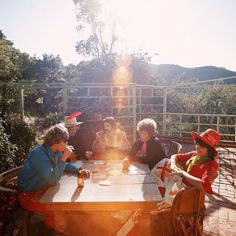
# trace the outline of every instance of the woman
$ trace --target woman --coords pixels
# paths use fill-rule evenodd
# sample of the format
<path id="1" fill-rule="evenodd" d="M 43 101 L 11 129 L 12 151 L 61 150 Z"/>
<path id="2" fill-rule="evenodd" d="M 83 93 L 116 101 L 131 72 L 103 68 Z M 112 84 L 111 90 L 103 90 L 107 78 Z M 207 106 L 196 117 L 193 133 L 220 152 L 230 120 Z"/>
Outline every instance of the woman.
<path id="1" fill-rule="evenodd" d="M 130 161 L 139 161 L 148 165 L 150 169 L 151 170 L 155 165 L 157 163 L 167 156 L 163 147 L 160 142 L 160 141 L 156 136 L 156 131 L 157 127 L 156 123 L 153 119 L 145 118 L 138 123 L 137 127 L 137 131 L 139 135 L 139 139 L 135 141 L 131 148 L 128 155 Z"/>
<path id="2" fill-rule="evenodd" d="M 190 185 L 195 186 L 200 189 L 204 189 L 208 193 L 213 193 L 211 185 L 216 177 L 217 177 L 218 173 L 219 166 L 216 160 L 218 153 L 215 148 L 215 145 L 220 141 L 221 135 L 216 131 L 212 129 L 208 129 L 199 135 L 195 132 L 192 132 L 192 137 L 195 142 L 196 146 L 196 151 L 190 152 L 188 153 L 172 155 L 171 158 L 171 169 L 178 174 L 184 178 L 184 183 Z"/>

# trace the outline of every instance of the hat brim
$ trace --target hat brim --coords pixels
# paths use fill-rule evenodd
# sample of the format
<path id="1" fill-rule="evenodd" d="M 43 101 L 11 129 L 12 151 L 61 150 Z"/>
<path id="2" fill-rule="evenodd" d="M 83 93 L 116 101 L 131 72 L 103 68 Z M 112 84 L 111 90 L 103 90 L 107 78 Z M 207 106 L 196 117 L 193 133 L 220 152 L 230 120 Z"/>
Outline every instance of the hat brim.
<path id="1" fill-rule="evenodd" d="M 84 123 L 85 122 L 77 122 L 73 124 L 64 124 L 66 128 L 75 127 L 73 126 L 78 126 Z"/>
<path id="2" fill-rule="evenodd" d="M 208 140 L 201 136 L 196 132 L 193 131 L 191 134 L 192 134 L 192 137 L 194 141 L 197 137 L 198 138 L 208 145 L 210 147 L 213 149 L 214 149 L 215 153 L 215 157 L 216 156 L 218 155 L 218 151 L 216 150 L 215 146 L 211 145 L 213 144 L 210 144 Z"/>

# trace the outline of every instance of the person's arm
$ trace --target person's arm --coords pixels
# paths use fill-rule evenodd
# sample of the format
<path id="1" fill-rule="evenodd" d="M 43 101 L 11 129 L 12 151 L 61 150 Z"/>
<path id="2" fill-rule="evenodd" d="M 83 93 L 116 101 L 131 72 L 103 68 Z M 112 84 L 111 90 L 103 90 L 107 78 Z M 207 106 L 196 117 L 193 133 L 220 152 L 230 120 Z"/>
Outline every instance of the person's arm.
<path id="1" fill-rule="evenodd" d="M 188 159 L 197 154 L 196 151 L 194 151 L 190 152 L 177 154 L 172 155 L 170 158 L 171 162 L 171 166 L 170 167 L 173 171 L 177 169 L 178 171 L 178 169 L 183 170 L 185 169 L 185 163 L 186 163 Z"/>
<path id="2" fill-rule="evenodd" d="M 202 180 L 204 188 L 207 193 L 213 193 L 212 188 L 212 186 L 211 186 L 215 179 L 218 175 L 219 166 L 217 162 L 215 160 L 207 163 L 206 163 L 205 167 L 205 171 L 202 176 Z"/>
<path id="3" fill-rule="evenodd" d="M 136 156 L 138 152 L 139 148 L 139 140 L 136 140 L 133 144 L 131 148 L 128 153 L 127 158 L 128 156 L 129 161 L 137 161 L 141 162 L 140 161 Z"/>
<path id="4" fill-rule="evenodd" d="M 96 137 L 94 141 L 92 146 L 92 150 L 96 153 L 100 153 L 104 151 L 105 151 L 105 146 L 101 141 L 101 139 L 97 133 L 96 136 Z"/>
<path id="5" fill-rule="evenodd" d="M 131 147 L 126 135 L 124 131 L 122 138 L 120 148 L 122 151 L 129 151 L 130 147 Z"/>
<path id="6" fill-rule="evenodd" d="M 31 160 L 30 164 L 31 168 L 35 170 L 44 180 L 44 181 L 50 185 L 54 185 L 54 184 L 58 183 L 63 173 L 66 163 L 66 162 L 60 159 L 59 159 L 57 164 L 55 168 L 54 169 L 47 155 L 42 151 L 43 152 L 35 152 L 30 155 L 34 155 L 34 156 Z"/>
<path id="7" fill-rule="evenodd" d="M 170 159 L 171 161 L 171 165 L 170 166 L 171 170 L 175 171 L 176 170 L 182 170 L 183 168 L 178 162 L 178 158 L 176 154 L 174 155 L 172 155 Z"/>
<path id="8" fill-rule="evenodd" d="M 189 174 L 185 171 L 180 169 L 176 169 L 174 173 L 178 174 L 179 175 L 185 179 L 186 179 L 189 184 L 196 187 L 201 190 L 203 190 L 204 189 L 203 182 L 202 180 L 196 177 Z"/>
<path id="9" fill-rule="evenodd" d="M 171 168 L 173 172 L 181 176 L 185 179 L 187 183 L 200 189 L 204 189 L 204 185 L 202 179 L 196 177 L 191 175 L 185 171 L 183 167 L 183 163 L 186 163 L 187 160 L 193 156 L 196 155 L 196 152 L 189 152 L 187 153 L 171 155 Z"/>

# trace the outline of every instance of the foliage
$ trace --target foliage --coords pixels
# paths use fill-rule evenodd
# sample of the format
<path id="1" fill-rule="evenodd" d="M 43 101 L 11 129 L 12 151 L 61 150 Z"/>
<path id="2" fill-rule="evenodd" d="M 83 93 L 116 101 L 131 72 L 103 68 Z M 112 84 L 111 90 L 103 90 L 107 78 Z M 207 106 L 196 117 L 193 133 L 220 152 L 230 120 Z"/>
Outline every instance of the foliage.
<path id="1" fill-rule="evenodd" d="M 18 120 L 9 121 L 4 121 L 0 118 L 0 173 L 14 167 L 21 165 L 25 159 L 30 150 L 36 143 L 35 139 L 36 137 L 36 132 L 35 128 L 25 123 Z"/>
<path id="2" fill-rule="evenodd" d="M 216 118 L 210 114 L 219 114 L 236 115 L 236 100 L 235 96 L 236 92 L 236 87 L 228 85 L 222 84 L 215 84 L 206 88 L 198 87 L 179 89 L 174 89 L 170 90 L 168 95 L 167 104 L 168 112 L 173 113 L 188 113 L 209 114 L 209 116 L 205 116 L 204 120 L 201 120 L 201 122 L 208 123 L 207 127 L 201 127 L 202 129 L 211 127 L 211 124 L 215 124 L 217 123 Z M 186 132 L 190 132 L 192 130 L 196 130 L 197 126 L 191 126 L 190 122 L 191 123 L 195 123 L 199 122 L 193 117 L 189 116 L 183 121 L 183 123 L 177 127 L 171 127 L 168 129 L 177 130 L 181 130 Z M 221 128 L 220 132 L 225 133 L 234 133 L 233 128 L 227 125 L 235 125 L 234 118 L 225 117 L 220 119 L 220 123 L 227 126 Z M 173 122 L 172 120 L 168 122 Z M 213 125 L 214 129 L 215 125 Z"/>
<path id="3" fill-rule="evenodd" d="M 43 128 L 49 128 L 51 126 L 61 123 L 64 117 L 62 114 L 58 114 L 57 112 L 52 113 L 54 112 L 49 112 L 49 114 L 45 115 L 47 116 L 43 118 L 41 122 L 42 122 Z"/>
<path id="4" fill-rule="evenodd" d="M 20 71 L 18 67 L 18 61 L 20 54 L 20 52 L 16 49 L 13 47 L 13 43 L 11 41 L 7 40 L 4 34 L 0 31 L 0 81 L 8 82 L 8 81 L 12 80 L 16 80 L 19 75 Z"/>
<path id="5" fill-rule="evenodd" d="M 26 124 L 26 123 L 21 121 L 17 119 L 18 120 L 13 120 L 12 125 L 11 135 L 10 135 L 9 139 L 17 148 L 17 152 L 14 159 L 14 162 L 16 166 L 23 164 L 24 161 L 32 147 L 35 146 L 36 142 L 36 129 L 31 125 Z M 18 134 L 23 134 L 21 135 Z"/>
<path id="6" fill-rule="evenodd" d="M 15 159 L 17 149 L 16 145 L 12 144 L 10 140 L 9 139 L 9 135 L 7 135 L 4 127 L 6 124 L 1 118 L 0 121 L 0 173 L 1 173 L 15 166 L 15 164 L 13 160 Z"/>
<path id="7" fill-rule="evenodd" d="M 32 80 L 38 83 L 44 83 L 46 88 L 41 88 L 32 90 L 28 90 L 25 94 L 26 94 L 25 103 L 26 107 L 32 112 L 36 109 L 39 114 L 46 114 L 52 112 L 58 111 L 58 107 L 60 103 L 61 99 L 57 96 L 61 89 L 56 88 L 50 88 L 46 83 L 60 82 L 64 82 L 63 75 L 63 65 L 61 60 L 58 55 L 56 58 L 52 55 L 48 55 L 44 54 L 42 59 L 34 59 L 31 65 L 25 71 L 25 80 Z"/>
<path id="8" fill-rule="evenodd" d="M 81 0 L 77 1 L 74 1 L 77 7 L 77 20 L 78 24 L 77 29 L 81 36 L 81 40 L 77 42 L 76 49 L 77 53 L 90 60 L 95 60 L 105 66 L 113 57 L 115 45 L 118 41 L 118 37 L 116 33 L 116 28 L 117 22 L 112 16 L 112 14 L 107 14 L 106 18 L 104 14 L 102 16 L 102 11 L 104 9 L 99 1 L 93 0 Z M 87 35 L 84 37 L 85 33 Z"/>
<path id="9" fill-rule="evenodd" d="M 34 57 L 30 57 L 27 53 L 22 53 L 18 50 L 13 47 L 13 43 L 6 39 L 5 35 L 0 31 L 0 81 L 7 83 L 2 83 L 0 87 L 0 101 L 1 117 L 6 117 L 13 111 L 19 111 L 19 94 L 21 86 L 17 87 L 11 86 L 10 82 L 26 82 L 28 81 L 40 83 L 64 82 L 64 79 L 62 77 L 64 68 L 61 60 L 59 56 L 55 57 L 52 55 L 43 55 L 43 58 L 41 59 Z M 53 89 L 49 92 L 45 92 L 45 89 L 39 89 L 25 92 L 25 107 L 30 110 L 38 109 L 38 112 L 42 114 L 48 113 L 49 111 L 53 112 L 57 111 L 60 101 L 57 96 L 61 89 Z M 38 103 L 37 101 L 42 101 L 42 103 Z M 46 83 L 45 86 L 47 88 Z"/>
<path id="10" fill-rule="evenodd" d="M 200 114 L 235 114 L 236 110 L 235 104 L 236 104 L 235 92 L 236 88 L 233 86 L 221 84 L 219 87 L 219 84 L 217 84 L 205 88 L 199 87 L 175 89 L 169 90 L 168 101 L 167 108 L 168 106 L 168 112 L 178 112 L 181 110 L 182 113 L 192 113 L 193 111 Z"/>

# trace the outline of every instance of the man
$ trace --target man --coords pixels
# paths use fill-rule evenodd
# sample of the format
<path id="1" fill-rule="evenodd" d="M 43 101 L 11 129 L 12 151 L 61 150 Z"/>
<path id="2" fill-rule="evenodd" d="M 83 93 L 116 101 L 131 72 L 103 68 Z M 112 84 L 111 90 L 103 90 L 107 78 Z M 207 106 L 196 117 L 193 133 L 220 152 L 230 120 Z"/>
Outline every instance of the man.
<path id="1" fill-rule="evenodd" d="M 67 145 L 69 136 L 67 129 L 59 125 L 57 125 L 50 128 L 47 132 L 45 136 L 43 144 L 36 147 L 30 152 L 20 172 L 18 180 L 18 187 L 20 192 L 19 196 L 19 200 L 23 208 L 27 210 L 39 213 L 45 217 L 47 217 L 46 224 L 52 228 L 56 227 L 55 226 L 52 213 L 47 211 L 44 206 L 45 205 L 38 202 L 34 200 L 37 199 L 44 193 L 47 188 L 58 183 L 62 176 L 64 170 L 69 172 L 82 174 L 86 177 L 90 177 L 90 172 L 79 167 L 73 164 L 66 162 L 68 158 L 72 153 L 71 148 Z M 55 229 L 62 232 L 65 229 Z"/>
<path id="2" fill-rule="evenodd" d="M 70 160 L 83 159 L 85 158 L 85 153 L 86 151 L 84 143 L 84 139 L 82 137 L 81 133 L 79 132 L 80 126 L 84 122 L 77 122 L 76 117 L 80 115 L 82 113 L 80 112 L 75 112 L 70 115 L 65 117 L 64 120 L 65 127 L 68 129 L 69 137 L 68 141 L 68 145 L 69 145 L 73 146 L 74 150 L 75 151 L 71 154 L 69 158 Z"/>
<path id="3" fill-rule="evenodd" d="M 96 133 L 96 138 L 94 142 L 93 141 L 93 146 L 92 148 L 95 154 L 95 156 L 99 157 L 99 159 L 122 159 L 126 153 L 130 148 L 130 145 L 125 133 L 125 132 L 117 128 L 115 119 L 112 117 L 107 117 L 103 119 L 103 123 L 104 129 L 101 131 Z"/>

